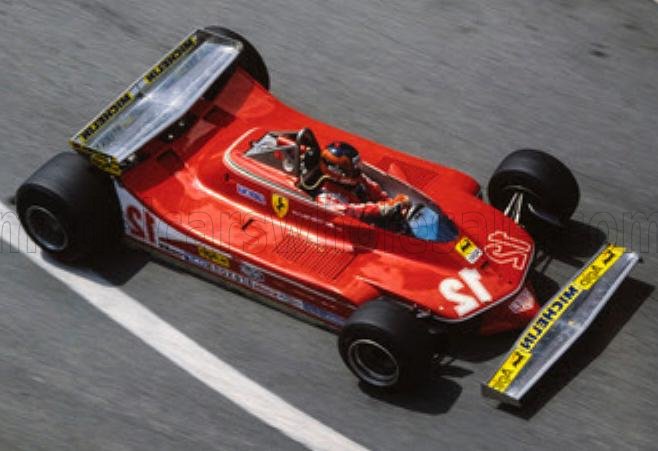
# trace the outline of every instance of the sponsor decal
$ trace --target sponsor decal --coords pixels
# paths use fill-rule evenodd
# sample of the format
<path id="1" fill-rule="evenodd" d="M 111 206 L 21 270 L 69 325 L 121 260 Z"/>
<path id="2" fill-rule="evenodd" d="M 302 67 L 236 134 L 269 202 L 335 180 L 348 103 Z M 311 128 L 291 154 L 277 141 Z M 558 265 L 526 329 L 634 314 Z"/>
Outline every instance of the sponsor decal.
<path id="1" fill-rule="evenodd" d="M 144 82 L 148 84 L 153 82 L 177 61 L 188 52 L 195 47 L 197 43 L 197 39 L 196 35 L 192 35 L 183 41 L 172 51 L 168 54 L 150 70 L 146 74 L 143 78 Z"/>
<path id="2" fill-rule="evenodd" d="M 337 228 L 335 224 L 329 221 L 324 219 L 318 215 L 307 214 L 296 210 L 292 210 L 291 215 L 295 216 L 314 223 L 324 225 L 330 228 L 341 230 L 343 228 Z"/>
<path id="3" fill-rule="evenodd" d="M 508 306 L 511 312 L 515 314 L 518 314 L 532 309 L 534 305 L 535 300 L 532 294 L 527 287 L 520 292 Z"/>
<path id="4" fill-rule="evenodd" d="M 126 107 L 127 105 L 131 103 L 134 98 L 133 94 L 130 92 L 125 92 L 113 103 L 95 119 L 91 122 L 78 134 L 78 138 L 83 142 L 85 142 L 107 123 L 111 119 Z"/>
<path id="5" fill-rule="evenodd" d="M 499 264 L 511 264 L 514 269 L 522 270 L 526 267 L 532 248 L 531 244 L 523 240 L 509 236 L 505 231 L 497 231 L 491 233 L 488 237 L 488 243 L 485 247 L 485 251 L 489 259 Z"/>
<path id="6" fill-rule="evenodd" d="M 263 272 L 256 266 L 246 262 L 242 262 L 240 265 L 240 269 L 241 273 L 253 280 L 260 282 L 265 282 L 265 276 Z"/>
<path id="7" fill-rule="evenodd" d="M 74 150 L 88 157 L 91 164 L 112 175 L 118 176 L 122 174 L 122 169 L 115 157 L 98 152 L 70 139 L 69 143 Z"/>
<path id="8" fill-rule="evenodd" d="M 161 241 L 158 243 L 158 247 L 182 260 L 187 260 L 187 257 L 185 252 L 180 249 L 176 247 L 171 245 L 164 241 Z"/>
<path id="9" fill-rule="evenodd" d="M 280 219 L 284 218 L 287 214 L 289 209 L 289 202 L 288 198 L 276 193 L 272 194 L 271 202 L 273 209 L 276 214 Z"/>
<path id="10" fill-rule="evenodd" d="M 204 246 L 198 245 L 197 247 L 197 251 L 200 257 L 204 258 L 206 260 L 226 268 L 230 267 L 230 256 L 215 250 L 208 248 Z"/>
<path id="11" fill-rule="evenodd" d="M 309 302 L 306 302 L 289 294 L 271 287 L 259 279 L 264 277 L 264 271 L 258 267 L 244 262 L 240 266 L 241 273 L 234 271 L 223 265 L 217 264 L 210 260 L 189 253 L 177 247 L 161 241 L 159 247 L 181 260 L 202 268 L 234 283 L 245 287 L 281 303 L 295 308 L 337 326 L 342 326 L 345 322 L 344 318 Z M 243 273 L 248 271 L 249 275 Z M 257 278 L 253 278 L 254 274 Z"/>
<path id="12" fill-rule="evenodd" d="M 113 156 L 107 155 L 97 152 L 92 152 L 90 155 L 90 163 L 107 173 L 117 176 L 121 175 L 122 170 L 117 160 Z"/>
<path id="13" fill-rule="evenodd" d="M 578 297 L 582 291 L 572 284 L 570 284 L 542 310 L 538 316 L 534 320 L 531 327 L 527 330 L 518 342 L 518 346 L 528 351 L 532 351 L 538 342 L 561 316 L 564 312 Z"/>
<path id="14" fill-rule="evenodd" d="M 323 319 L 328 322 L 336 325 L 341 326 L 345 324 L 345 319 L 342 317 L 336 314 L 319 307 L 315 304 L 303 302 L 303 310 L 312 315 Z"/>
<path id="15" fill-rule="evenodd" d="M 476 263 L 480 258 L 483 254 L 483 251 L 476 246 L 469 238 L 464 236 L 459 240 L 455 246 L 455 250 L 467 261 L 472 264 Z"/>
<path id="16" fill-rule="evenodd" d="M 580 272 L 574 280 L 550 300 L 545 305 L 522 335 L 518 340 L 515 347 L 508 358 L 490 380 L 487 386 L 502 392 L 510 385 L 532 356 L 532 352 L 539 342 L 582 293 L 590 289 L 624 253 L 624 248 L 610 245 L 597 256 L 593 262 Z M 514 356 L 518 356 L 518 360 L 513 360 Z M 514 365 L 509 365 L 512 360 Z"/>
<path id="17" fill-rule="evenodd" d="M 262 205 L 265 205 L 266 203 L 265 195 L 259 192 L 237 183 L 236 188 L 238 194 Z"/>
<path id="18" fill-rule="evenodd" d="M 519 349 L 515 349 L 505 361 L 489 384 L 490 387 L 499 391 L 504 391 L 508 387 L 532 356 L 532 354 L 526 351 Z"/>
<path id="19" fill-rule="evenodd" d="M 624 254 L 624 247 L 608 246 L 595 260 L 591 265 L 576 278 L 575 285 L 580 289 L 585 290 L 590 289 L 595 282 L 602 277 L 605 272 Z"/>

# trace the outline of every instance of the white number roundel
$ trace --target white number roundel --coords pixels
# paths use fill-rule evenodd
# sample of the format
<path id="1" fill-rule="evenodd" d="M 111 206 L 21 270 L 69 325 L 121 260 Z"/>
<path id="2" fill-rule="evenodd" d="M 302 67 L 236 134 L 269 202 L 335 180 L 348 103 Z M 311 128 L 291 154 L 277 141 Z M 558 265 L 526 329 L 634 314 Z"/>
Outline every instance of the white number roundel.
<path id="1" fill-rule="evenodd" d="M 481 304 L 485 304 L 492 301 L 492 296 L 481 281 L 481 276 L 478 270 L 474 268 L 465 268 L 458 272 L 459 278 L 447 278 L 440 282 L 439 287 L 440 294 L 447 300 L 455 304 L 455 312 L 461 317 L 477 309 Z"/>

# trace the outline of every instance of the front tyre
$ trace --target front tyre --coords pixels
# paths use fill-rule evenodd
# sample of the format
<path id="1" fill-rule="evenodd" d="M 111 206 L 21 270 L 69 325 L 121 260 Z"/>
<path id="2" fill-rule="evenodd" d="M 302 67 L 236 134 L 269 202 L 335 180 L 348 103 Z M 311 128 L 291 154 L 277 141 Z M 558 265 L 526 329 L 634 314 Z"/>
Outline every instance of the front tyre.
<path id="1" fill-rule="evenodd" d="M 21 223 L 32 240 L 45 251 L 59 260 L 66 262 L 74 262 L 82 260 L 118 240 L 119 220 L 118 203 L 109 177 L 91 166 L 86 159 L 76 153 L 66 152 L 57 155 L 43 165 L 20 186 L 16 194 L 16 206 Z"/>
<path id="2" fill-rule="evenodd" d="M 576 210 L 580 197 L 578 184 L 574 176 L 566 165 L 553 156 L 543 151 L 530 149 L 522 149 L 511 153 L 502 161 L 491 177 L 488 187 L 488 196 L 491 204 L 524 225 L 529 225 L 528 220 L 538 220 L 542 223 L 558 226 L 564 225 Z"/>
<path id="3" fill-rule="evenodd" d="M 419 321 L 411 311 L 389 300 L 379 299 L 365 304 L 352 314 L 339 336 L 338 345 L 341 356 L 346 365 L 363 383 L 378 389 L 392 390 L 408 387 L 428 374 L 430 364 L 433 353 L 433 345 L 431 336 L 424 324 Z"/>

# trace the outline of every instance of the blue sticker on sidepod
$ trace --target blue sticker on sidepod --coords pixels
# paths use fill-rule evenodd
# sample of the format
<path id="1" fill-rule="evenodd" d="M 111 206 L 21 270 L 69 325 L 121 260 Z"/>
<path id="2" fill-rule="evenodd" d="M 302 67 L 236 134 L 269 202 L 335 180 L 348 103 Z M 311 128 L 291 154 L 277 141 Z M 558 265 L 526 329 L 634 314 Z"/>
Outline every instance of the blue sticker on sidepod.
<path id="1" fill-rule="evenodd" d="M 259 192 L 258 192 L 240 184 L 236 184 L 237 193 L 240 195 L 256 202 L 262 205 L 266 205 L 265 195 Z"/>

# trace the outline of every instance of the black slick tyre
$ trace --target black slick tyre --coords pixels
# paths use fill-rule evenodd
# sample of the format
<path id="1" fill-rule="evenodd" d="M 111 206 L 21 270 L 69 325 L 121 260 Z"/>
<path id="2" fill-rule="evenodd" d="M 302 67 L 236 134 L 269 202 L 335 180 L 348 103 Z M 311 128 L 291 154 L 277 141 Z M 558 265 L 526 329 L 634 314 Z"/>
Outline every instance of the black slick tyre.
<path id="1" fill-rule="evenodd" d="M 16 194 L 17 211 L 22 225 L 30 237 L 45 251 L 59 260 L 66 262 L 78 262 L 118 240 L 120 219 L 118 205 L 110 177 L 91 166 L 85 158 L 72 152 L 65 152 L 56 155 L 42 166 L 20 186 Z"/>
<path id="2" fill-rule="evenodd" d="M 572 216 L 578 205 L 580 195 L 578 185 L 574 176 L 567 166 L 555 157 L 541 150 L 527 149 L 522 149 L 511 153 L 504 159 L 493 173 L 488 186 L 488 195 L 490 203 L 499 210 L 505 211 L 516 193 L 522 193 L 525 205 L 534 215 L 535 219 L 548 220 L 554 224 L 563 224 Z"/>
<path id="3" fill-rule="evenodd" d="M 378 299 L 369 302 L 360 307 L 347 321 L 339 336 L 338 343 L 339 351 L 344 362 L 353 373 L 365 384 L 376 389 L 387 390 L 407 389 L 415 383 L 421 382 L 428 375 L 433 351 L 432 338 L 424 324 L 408 309 L 390 300 Z"/>

